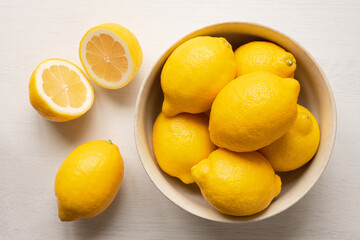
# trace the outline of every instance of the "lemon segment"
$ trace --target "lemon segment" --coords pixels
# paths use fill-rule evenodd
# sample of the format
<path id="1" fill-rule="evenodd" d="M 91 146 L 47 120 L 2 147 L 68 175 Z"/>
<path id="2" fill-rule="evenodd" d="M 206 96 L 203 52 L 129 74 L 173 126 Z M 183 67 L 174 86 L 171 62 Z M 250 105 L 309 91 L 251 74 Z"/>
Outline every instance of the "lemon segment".
<path id="1" fill-rule="evenodd" d="M 30 102 L 37 112 L 42 116 L 50 121 L 61 122 L 68 121 L 79 117 L 89 110 L 93 103 L 94 99 L 93 89 L 85 75 L 77 66 L 70 62 L 62 59 L 48 59 L 39 64 L 31 76 L 29 86 L 29 94 Z"/>

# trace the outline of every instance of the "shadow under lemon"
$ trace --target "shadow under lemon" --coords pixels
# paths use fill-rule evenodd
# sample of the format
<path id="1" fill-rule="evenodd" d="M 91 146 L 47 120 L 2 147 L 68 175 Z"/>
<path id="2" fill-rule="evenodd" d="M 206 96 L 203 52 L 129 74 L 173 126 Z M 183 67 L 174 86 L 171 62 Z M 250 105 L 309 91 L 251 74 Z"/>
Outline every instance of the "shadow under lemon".
<path id="1" fill-rule="evenodd" d="M 95 239 L 101 235 L 104 232 L 110 228 L 116 228 L 120 230 L 121 226 L 117 225 L 113 225 L 118 221 L 115 221 L 116 216 L 126 215 L 126 208 L 124 208 L 126 191 L 126 187 L 124 187 L 124 180 L 121 185 L 120 189 L 113 201 L 105 211 L 95 217 L 89 218 L 82 218 L 78 220 L 73 222 L 65 223 L 70 225 L 68 226 L 71 227 L 71 231 L 76 233 L 75 236 L 81 236 L 82 239 Z"/>

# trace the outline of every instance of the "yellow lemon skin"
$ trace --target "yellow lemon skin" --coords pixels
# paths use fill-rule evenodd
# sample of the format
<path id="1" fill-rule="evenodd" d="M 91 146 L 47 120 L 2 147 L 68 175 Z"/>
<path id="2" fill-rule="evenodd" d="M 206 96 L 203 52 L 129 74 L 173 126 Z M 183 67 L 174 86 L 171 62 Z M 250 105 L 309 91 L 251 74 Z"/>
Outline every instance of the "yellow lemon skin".
<path id="1" fill-rule="evenodd" d="M 109 89 L 118 89 L 123 87 L 127 85 L 135 76 L 140 68 L 142 64 L 143 58 L 143 54 L 142 49 L 138 40 L 134 34 L 128 29 L 118 24 L 114 23 L 106 23 L 99 25 L 92 28 L 87 31 L 80 42 L 79 50 L 79 54 L 80 60 L 86 72 L 90 78 L 92 80 L 96 83 L 102 87 Z M 82 51 L 83 47 L 81 46 L 86 43 L 84 43 L 84 39 L 90 34 L 95 31 L 102 30 L 102 29 L 107 30 L 111 32 L 121 39 L 128 49 L 131 57 L 130 61 L 132 62 L 133 67 L 132 71 L 129 76 L 128 80 L 119 86 L 114 87 L 106 85 L 97 80 L 96 76 L 92 75 L 84 62 L 85 61 L 82 56 Z"/>
<path id="2" fill-rule="evenodd" d="M 155 122 L 153 129 L 153 147 L 156 158 L 159 165 L 162 170 L 171 176 L 179 178 L 183 182 L 187 184 L 193 183 L 194 181 L 190 171 L 192 167 L 200 161 L 208 157 L 208 156 L 216 147 L 210 140 L 208 129 L 208 117 L 204 114 L 194 114 L 182 113 L 172 117 L 167 117 L 164 113 L 160 113 Z"/>
<path id="3" fill-rule="evenodd" d="M 316 118 L 304 107 L 298 104 L 298 113 L 297 118 L 294 124 L 282 137 L 269 145 L 259 150 L 269 161 L 273 167 L 275 171 L 284 172 L 291 171 L 299 168 L 309 162 L 315 154 L 318 148 L 320 140 L 320 131 Z"/>
<path id="4" fill-rule="evenodd" d="M 226 148 L 233 151 L 240 152 L 251 152 L 270 144 L 282 136 L 292 126 L 296 119 L 297 115 L 297 100 L 300 89 L 300 86 L 297 80 L 290 78 L 282 78 L 267 72 L 255 72 L 240 77 L 234 80 L 224 87 L 217 96 L 212 106 L 209 125 L 210 137 L 213 143 L 222 148 Z"/>
<path id="5" fill-rule="evenodd" d="M 88 142 L 79 146 L 69 154 L 60 167 L 56 176 L 55 183 L 55 193 L 57 197 L 58 209 L 59 218 L 63 221 L 73 221 L 82 218 L 88 218 L 93 217 L 103 212 L 111 203 L 115 197 L 120 187 L 122 181 L 124 169 L 124 165 L 122 157 L 117 146 L 109 141 L 97 140 Z"/>
<path id="6" fill-rule="evenodd" d="M 257 152 L 241 153 L 237 153 L 224 149 L 217 149 L 209 155 L 207 159 L 201 161 L 190 170 L 203 195 L 207 202 L 219 211 L 225 214 L 236 216 L 245 216 L 252 215 L 261 211 L 268 207 L 271 202 L 281 191 L 281 178 L 275 174 L 270 164 L 263 155 Z"/>
<path id="7" fill-rule="evenodd" d="M 264 41 L 254 41 L 249 43 L 248 43 L 241 46 L 235 51 L 235 55 L 237 64 L 237 76 L 245 75 L 245 74 L 256 71 L 265 71 L 273 73 L 281 77 L 287 78 L 288 77 L 294 77 L 294 73 L 296 69 L 296 60 L 294 56 L 290 53 L 285 51 L 284 49 L 273 43 Z"/>
<path id="8" fill-rule="evenodd" d="M 167 116 L 173 116 L 181 112 L 194 113 L 199 113 L 204 112 L 210 109 L 212 103 L 219 91 L 229 82 L 235 78 L 236 68 L 235 57 L 231 46 L 225 38 L 201 36 L 189 40 L 177 47 L 169 57 L 164 65 L 161 75 L 161 84 L 164 95 L 164 100 L 162 110 Z"/>
<path id="9" fill-rule="evenodd" d="M 66 60 L 62 59 L 58 59 L 48 59 L 40 63 L 33 72 L 30 78 L 29 85 L 29 99 L 32 106 L 41 116 L 50 121 L 57 122 L 64 122 L 72 120 L 78 118 L 91 108 L 94 100 L 94 94 L 93 89 L 89 81 L 87 80 L 89 84 L 92 94 L 92 98 L 91 103 L 85 111 L 75 114 L 65 114 L 58 111 L 51 107 L 39 93 L 39 91 L 36 85 L 36 80 L 35 76 L 39 70 L 40 72 L 42 64 L 50 60 L 56 60 L 63 61 L 67 62 L 71 64 L 75 67 L 85 76 L 81 69 L 72 63 Z"/>

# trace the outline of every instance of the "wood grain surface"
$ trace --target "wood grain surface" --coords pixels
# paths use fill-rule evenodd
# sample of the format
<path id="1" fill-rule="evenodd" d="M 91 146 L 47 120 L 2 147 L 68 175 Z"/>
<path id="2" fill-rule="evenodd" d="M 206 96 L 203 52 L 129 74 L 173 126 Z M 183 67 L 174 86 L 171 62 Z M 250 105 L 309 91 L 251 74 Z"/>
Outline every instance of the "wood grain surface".
<path id="1" fill-rule="evenodd" d="M 0 239 L 213 239 L 360 239 L 360 143 L 360 130 L 358 126 L 360 121 L 360 1 L 310 0 L 296 2 L 279 0 L 269 1 L 204 0 L 198 1 L 147 1 L 143 0 L 83 1 L 68 0 L 58 1 L 12 1 L 1 0 L 0 5 L 0 145 Z M 259 23 L 276 29 L 296 40 L 310 52 L 322 67 L 330 82 L 336 99 L 338 114 L 338 131 L 333 155 L 323 175 L 311 191 L 298 203 L 281 214 L 266 220 L 250 224 L 222 224 L 198 218 L 184 211 L 169 201 L 157 190 L 144 171 L 137 155 L 134 139 L 134 106 L 141 82 L 159 57 L 167 48 L 181 37 L 192 31 L 207 25 L 229 21 L 241 21 Z M 50 57 L 64 58 L 79 65 L 78 48 L 81 38 L 89 28 L 104 22 L 115 22 L 127 27 L 138 37 L 144 53 L 144 61 L 139 73 L 129 85 L 119 90 L 107 90 L 93 84 L 95 92 L 95 102 L 91 110 L 81 118 L 65 123 L 52 123 L 41 118 L 31 107 L 28 98 L 28 83 L 31 73 L 39 62 Z M 56 172 L 65 157 L 78 145 L 94 139 L 110 139 L 119 146 L 125 162 L 125 176 L 120 192 L 110 207 L 102 214 L 97 217 L 64 224 L 57 218 L 57 209 L 53 186 Z"/>

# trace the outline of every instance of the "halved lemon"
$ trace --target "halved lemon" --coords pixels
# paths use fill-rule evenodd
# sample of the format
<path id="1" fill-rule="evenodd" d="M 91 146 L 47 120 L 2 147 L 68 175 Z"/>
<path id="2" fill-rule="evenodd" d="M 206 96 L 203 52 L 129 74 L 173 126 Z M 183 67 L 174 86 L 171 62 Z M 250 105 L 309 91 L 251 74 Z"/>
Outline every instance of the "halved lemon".
<path id="1" fill-rule="evenodd" d="M 143 55 L 140 45 L 135 35 L 126 28 L 118 24 L 112 23 L 106 23 L 92 28 L 85 34 L 80 43 L 79 55 L 84 68 L 91 79 L 104 88 L 115 89 L 121 88 L 128 84 L 134 77 L 141 66 Z"/>
<path id="2" fill-rule="evenodd" d="M 30 79 L 29 88 L 29 95 L 31 104 L 41 116 L 51 121 L 60 122 L 68 121 L 79 117 L 89 110 L 93 103 L 94 99 L 94 95 L 93 88 L 83 72 L 74 64 L 68 61 L 61 59 L 48 59 L 39 64 L 34 71 Z"/>

